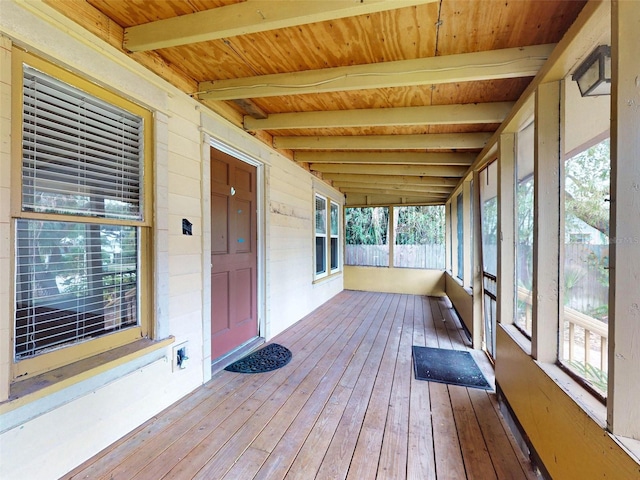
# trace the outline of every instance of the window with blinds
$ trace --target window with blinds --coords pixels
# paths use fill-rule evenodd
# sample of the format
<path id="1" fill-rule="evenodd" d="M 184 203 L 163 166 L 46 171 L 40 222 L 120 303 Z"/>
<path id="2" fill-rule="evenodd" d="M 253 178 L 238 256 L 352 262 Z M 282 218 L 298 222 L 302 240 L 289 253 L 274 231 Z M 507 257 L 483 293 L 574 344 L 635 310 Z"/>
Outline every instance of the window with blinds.
<path id="1" fill-rule="evenodd" d="M 141 198 L 141 178 L 143 143 L 141 118 L 86 93 L 25 65 L 23 84 L 23 139 L 22 174 L 23 186 L 22 211 L 60 213 L 122 219 L 142 219 Z"/>
<path id="2" fill-rule="evenodd" d="M 138 325 L 140 245 L 140 224 L 143 219 L 143 119 L 31 67 L 23 65 L 22 184 L 21 217 L 15 222 L 16 242 L 16 292 L 14 350 L 16 361 Z"/>

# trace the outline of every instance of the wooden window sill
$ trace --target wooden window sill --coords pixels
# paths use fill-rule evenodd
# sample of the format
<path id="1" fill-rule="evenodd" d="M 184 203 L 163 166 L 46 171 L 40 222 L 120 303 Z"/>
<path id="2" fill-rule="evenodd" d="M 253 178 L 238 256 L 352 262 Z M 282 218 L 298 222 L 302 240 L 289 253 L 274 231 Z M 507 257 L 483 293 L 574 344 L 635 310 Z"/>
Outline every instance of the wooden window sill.
<path id="1" fill-rule="evenodd" d="M 10 388 L 10 398 L 0 404 L 0 415 L 4 414 L 51 395 L 107 371 L 161 349 L 173 343 L 176 339 L 171 336 L 165 339 L 159 340 L 141 339 L 131 343 L 61 367 L 34 377 L 13 383 Z"/>

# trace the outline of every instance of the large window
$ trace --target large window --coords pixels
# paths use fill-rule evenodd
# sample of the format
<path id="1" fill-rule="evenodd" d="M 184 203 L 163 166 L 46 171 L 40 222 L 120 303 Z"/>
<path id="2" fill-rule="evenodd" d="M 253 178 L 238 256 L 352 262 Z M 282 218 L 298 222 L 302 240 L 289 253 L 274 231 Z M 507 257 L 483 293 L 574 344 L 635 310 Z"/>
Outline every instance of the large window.
<path id="1" fill-rule="evenodd" d="M 533 232 L 534 178 L 533 174 L 534 168 L 534 124 L 531 123 L 517 134 L 516 167 L 516 193 L 515 198 L 516 206 L 515 227 L 516 245 L 515 268 L 516 276 L 515 295 L 516 301 L 515 324 L 530 337 L 532 326 L 532 304 L 533 264 Z"/>
<path id="2" fill-rule="evenodd" d="M 327 199 L 316 194 L 315 201 L 315 273 L 316 277 L 321 277 L 327 275 L 327 252 L 328 248 L 327 243 Z"/>
<path id="3" fill-rule="evenodd" d="M 494 358 L 496 339 L 497 305 L 497 278 L 498 216 L 497 212 L 498 202 L 497 192 L 498 162 L 494 161 L 479 173 L 480 187 L 481 223 L 482 245 L 483 286 L 484 290 L 484 325 L 483 334 L 486 351 Z"/>
<path id="4" fill-rule="evenodd" d="M 389 207 L 364 207 L 362 208 L 347 208 L 345 215 L 346 230 L 345 234 L 346 238 L 345 264 L 349 265 L 372 266 L 389 266 Z"/>
<path id="5" fill-rule="evenodd" d="M 463 193 L 460 193 L 457 197 L 456 202 L 457 246 L 457 277 L 462 280 L 464 280 L 464 230 L 463 199 Z"/>
<path id="6" fill-rule="evenodd" d="M 340 269 L 340 205 L 330 200 L 323 196 L 316 194 L 315 199 L 315 279 L 324 277 L 331 273 L 337 273 Z"/>
<path id="7" fill-rule="evenodd" d="M 568 158 L 564 164 L 564 293 L 560 337 L 561 363 L 583 378 L 602 395 L 606 395 L 608 366 L 607 362 L 609 277 L 609 227 L 610 157 L 609 138 Z"/>
<path id="8" fill-rule="evenodd" d="M 445 269 L 445 206 L 396 206 L 394 210 L 394 267 L 433 269 Z"/>
<path id="9" fill-rule="evenodd" d="M 140 108 L 122 100 L 114 105 L 110 95 L 37 59 L 33 59 L 34 66 L 23 64 L 22 112 L 21 195 L 15 220 L 15 309 L 14 356 L 18 366 L 15 375 L 32 375 L 71 361 L 126 343 L 149 333 L 145 322 L 141 322 L 141 283 L 146 274 L 143 270 L 143 241 L 148 235 L 145 213 L 145 131 L 150 115 Z M 87 346 L 87 341 L 99 338 L 104 340 Z M 56 73 L 66 81 L 56 79 Z"/>

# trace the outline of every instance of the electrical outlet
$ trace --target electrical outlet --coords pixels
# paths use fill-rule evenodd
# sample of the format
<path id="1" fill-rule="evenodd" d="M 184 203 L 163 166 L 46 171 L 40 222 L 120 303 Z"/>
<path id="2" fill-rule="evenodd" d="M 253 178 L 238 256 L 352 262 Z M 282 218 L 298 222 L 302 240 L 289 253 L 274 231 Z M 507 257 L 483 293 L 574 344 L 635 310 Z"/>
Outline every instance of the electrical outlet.
<path id="1" fill-rule="evenodd" d="M 173 346 L 172 351 L 172 370 L 173 372 L 187 368 L 189 358 L 188 353 L 187 342 L 183 342 L 183 343 Z"/>

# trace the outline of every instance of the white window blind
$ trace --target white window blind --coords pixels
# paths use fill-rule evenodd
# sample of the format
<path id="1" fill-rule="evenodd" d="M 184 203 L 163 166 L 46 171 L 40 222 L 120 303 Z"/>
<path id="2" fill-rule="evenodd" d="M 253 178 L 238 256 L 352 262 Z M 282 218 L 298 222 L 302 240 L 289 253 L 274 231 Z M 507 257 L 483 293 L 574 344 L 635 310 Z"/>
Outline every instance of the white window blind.
<path id="1" fill-rule="evenodd" d="M 143 123 L 141 118 L 25 65 L 24 69 L 23 108 L 23 155 L 22 164 L 23 194 L 22 207 L 24 211 L 76 214 L 109 218 L 142 219 L 142 199 Z"/>
<path id="2" fill-rule="evenodd" d="M 28 357 L 58 347 L 75 343 L 138 324 L 137 227 L 128 226 L 18 219 L 16 225 L 17 235 L 15 337 L 15 359 Z"/>
<path id="3" fill-rule="evenodd" d="M 14 356 L 19 360 L 140 324 L 138 312 L 139 299 L 140 225 L 142 219 L 143 119 L 24 64 L 23 71 L 22 174 L 22 212 L 30 212 L 29 217 L 16 219 L 16 270 Z M 104 218 L 121 220 L 118 225 L 97 223 Z M 68 215 L 74 216 L 78 221 L 69 221 Z"/>

